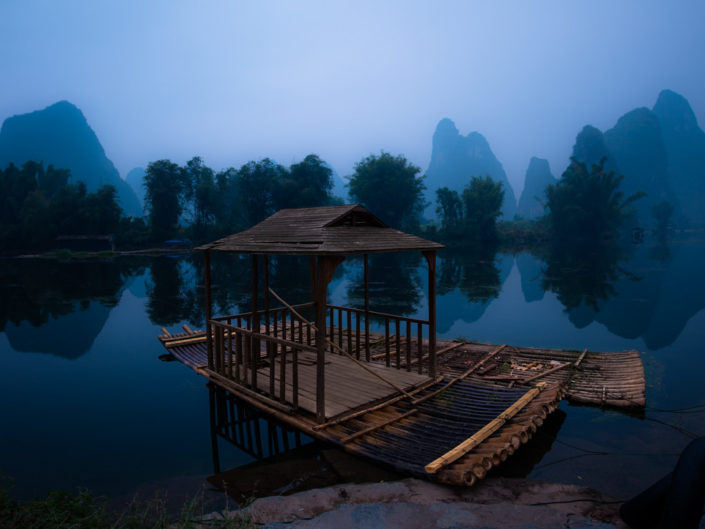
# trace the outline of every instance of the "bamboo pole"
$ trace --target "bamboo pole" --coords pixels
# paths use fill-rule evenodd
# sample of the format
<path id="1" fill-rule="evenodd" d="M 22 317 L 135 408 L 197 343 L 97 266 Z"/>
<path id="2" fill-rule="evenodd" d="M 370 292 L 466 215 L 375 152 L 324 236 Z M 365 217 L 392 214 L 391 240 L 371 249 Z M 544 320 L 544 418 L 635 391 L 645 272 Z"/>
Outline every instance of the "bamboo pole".
<path id="1" fill-rule="evenodd" d="M 470 375 L 495 355 L 507 347 L 506 344 L 503 344 L 489 353 L 480 361 L 471 367 L 458 377 L 451 380 L 441 388 L 431 393 L 413 401 L 412 404 L 416 405 L 432 398 L 444 391 L 454 384 Z"/>
<path id="2" fill-rule="evenodd" d="M 538 374 L 528 378 L 520 381 L 523 384 L 527 384 L 533 381 L 555 372 L 563 369 L 569 366 L 573 366 L 575 364 L 568 363 L 564 363 L 556 366 Z"/>
<path id="3" fill-rule="evenodd" d="M 426 473 L 434 474 L 444 467 L 462 457 L 475 447 L 481 443 L 506 423 L 510 419 L 520 411 L 544 389 L 546 384 L 542 382 L 535 387 L 531 389 L 496 418 L 466 440 L 451 450 L 425 466 Z"/>
<path id="4" fill-rule="evenodd" d="M 341 439 L 340 443 L 345 444 L 366 434 L 373 431 L 384 427 L 392 423 L 400 420 L 414 414 L 418 412 L 418 409 L 413 409 L 409 411 L 400 415 L 395 416 L 380 423 L 376 424 L 347 436 Z"/>
<path id="5" fill-rule="evenodd" d="M 333 341 L 325 337 L 326 342 L 360 367 L 401 393 L 407 398 L 411 398 L 411 395 L 403 389 L 366 366 L 340 347 Z M 299 318 L 307 325 L 311 327 L 314 331 L 318 333 L 317 327 L 306 319 L 292 307 L 287 303 L 270 287 L 270 292 L 282 303 L 287 307 Z"/>
<path id="6" fill-rule="evenodd" d="M 583 359 L 586 355 L 589 349 L 585 348 L 579 357 L 574 364 L 574 368 L 575 366 L 577 368 L 582 361 Z"/>
<path id="7" fill-rule="evenodd" d="M 360 410 L 332 419 L 325 423 L 313 426 L 313 430 L 318 430 L 330 427 L 352 419 L 383 408 L 391 405 L 405 398 L 405 395 L 399 395 L 371 407 Z M 412 391 L 409 392 L 410 395 L 414 395 L 443 380 L 443 376 L 440 376 L 435 379 L 427 381 Z"/>

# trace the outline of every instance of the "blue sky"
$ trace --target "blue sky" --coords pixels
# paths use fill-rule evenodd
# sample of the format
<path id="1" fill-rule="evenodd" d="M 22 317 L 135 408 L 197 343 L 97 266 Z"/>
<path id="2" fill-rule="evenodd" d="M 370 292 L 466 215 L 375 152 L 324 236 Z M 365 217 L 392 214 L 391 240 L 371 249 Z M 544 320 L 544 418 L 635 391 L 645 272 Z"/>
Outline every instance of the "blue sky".
<path id="1" fill-rule="evenodd" d="M 342 175 L 350 175 L 357 160 L 381 150 L 404 155 L 425 170 L 430 160 L 432 134 L 440 118 L 452 118 L 463 135 L 475 130 L 485 135 L 518 193 L 531 155 L 547 158 L 556 177 L 564 170 L 577 132 L 588 123 L 605 131 L 625 112 L 639 106 L 652 106 L 662 88 L 672 89 L 688 98 L 702 126 L 705 115 L 705 2 L 693 0 L 667 2 L 622 0 L 524 1 L 262 1 L 1 0 L 0 13 L 0 119 L 46 107 L 63 98 L 80 107 L 121 174 L 161 157 L 182 163 L 197 154 L 216 170 L 268 156 L 288 166 L 314 151 Z"/>

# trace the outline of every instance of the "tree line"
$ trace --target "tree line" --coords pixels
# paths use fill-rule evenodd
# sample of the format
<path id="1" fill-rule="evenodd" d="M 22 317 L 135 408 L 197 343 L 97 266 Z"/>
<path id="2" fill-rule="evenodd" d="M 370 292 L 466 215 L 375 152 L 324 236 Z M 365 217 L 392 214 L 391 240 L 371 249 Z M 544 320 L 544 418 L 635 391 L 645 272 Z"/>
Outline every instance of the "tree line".
<path id="1" fill-rule="evenodd" d="M 20 167 L 10 164 L 5 170 L 0 169 L 0 247 L 4 250 L 44 249 L 51 246 L 55 237 L 61 234 L 82 235 L 117 232 L 124 220 L 115 189 L 108 184 L 89 194 L 84 183 L 69 184 L 70 171 L 49 166 L 45 169 L 42 163 L 28 161 Z"/>
<path id="2" fill-rule="evenodd" d="M 287 168 L 268 158 L 247 162 L 238 169 L 232 167 L 216 172 L 199 157 L 194 157 L 182 166 L 166 159 L 150 162 L 144 181 L 146 201 L 144 218 L 125 217 L 118 203 L 115 187 L 105 186 L 90 194 L 82 182 L 70 184 L 70 171 L 30 161 L 19 168 L 12 164 L 0 172 L 0 241 L 3 249 L 38 249 L 50 247 L 57 235 L 76 235 L 115 234 L 118 247 L 127 248 L 161 244 L 172 238 L 188 238 L 197 243 L 222 237 L 248 228 L 281 209 L 342 204 L 343 198 L 333 196 L 333 173 L 329 165 L 314 153 Z M 452 246 L 473 246 L 492 245 L 498 241 L 498 222 L 504 197 L 503 185 L 487 176 L 472 176 L 461 193 L 442 187 L 436 191 L 437 223 L 424 223 L 424 183 L 420 168 L 412 164 L 403 156 L 382 152 L 362 158 L 356 165 L 346 184 L 351 201 L 361 203 L 391 227 L 441 240 Z M 588 169 L 584 163 L 573 159 L 560 180 L 545 189 L 545 216 L 534 224 L 557 240 L 578 239 L 596 240 L 616 233 L 631 213 L 631 203 L 645 195 L 641 192 L 625 198 L 619 188 L 623 176 L 604 170 L 604 160 Z M 662 225 L 667 222 L 673 208 L 661 203 L 653 212 Z"/>
<path id="3" fill-rule="evenodd" d="M 530 223 L 530 229 L 541 234 L 541 238 L 562 243 L 568 242 L 591 243 L 616 238 L 621 228 L 630 220 L 636 225 L 632 203 L 647 195 L 642 191 L 626 197 L 619 188 L 624 176 L 604 169 L 605 159 L 589 168 L 580 160 L 573 158 L 559 181 L 546 187 L 542 199 L 545 211 L 544 217 Z M 486 244 L 496 242 L 498 238 L 497 220 L 500 215 L 504 194 L 501 182 L 495 182 L 488 176 L 483 177 L 473 176 L 461 193 L 445 188 L 437 189 L 438 236 L 451 244 Z M 669 203 L 663 202 L 652 208 L 660 230 L 665 228 L 674 209 Z M 521 220 L 516 218 L 514 222 L 503 222 L 504 227 L 519 239 Z"/>

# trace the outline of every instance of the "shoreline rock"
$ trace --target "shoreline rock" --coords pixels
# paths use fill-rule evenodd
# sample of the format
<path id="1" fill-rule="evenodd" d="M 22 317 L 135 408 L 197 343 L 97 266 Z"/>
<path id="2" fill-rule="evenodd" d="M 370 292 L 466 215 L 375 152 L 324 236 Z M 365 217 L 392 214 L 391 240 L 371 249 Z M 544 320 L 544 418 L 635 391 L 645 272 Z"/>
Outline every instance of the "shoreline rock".
<path id="1" fill-rule="evenodd" d="M 274 529 L 283 525 L 304 529 L 331 527 L 338 529 L 377 528 L 423 528 L 480 527 L 488 529 L 539 528 L 574 528 L 627 529 L 618 514 L 619 502 L 592 489 L 570 485 L 522 479 L 502 478 L 488 479 L 471 488 L 451 487 L 411 478 L 399 481 L 362 484 L 346 484 L 320 489 L 314 489 L 286 496 L 274 496 L 257 499 L 245 509 L 223 513 L 227 518 L 244 517 L 257 526 Z"/>

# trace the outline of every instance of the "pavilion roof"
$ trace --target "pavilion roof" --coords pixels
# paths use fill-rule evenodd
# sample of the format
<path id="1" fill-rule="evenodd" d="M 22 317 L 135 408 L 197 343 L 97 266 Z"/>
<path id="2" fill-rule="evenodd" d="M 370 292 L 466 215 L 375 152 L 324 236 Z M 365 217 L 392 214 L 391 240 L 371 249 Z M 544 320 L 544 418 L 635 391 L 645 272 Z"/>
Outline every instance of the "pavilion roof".
<path id="1" fill-rule="evenodd" d="M 390 228 L 362 206 L 358 204 L 281 210 L 254 226 L 246 230 L 198 247 L 197 250 L 206 250 L 237 253 L 266 254 L 336 255 L 408 251 L 438 250 L 445 247 L 441 244 Z"/>

